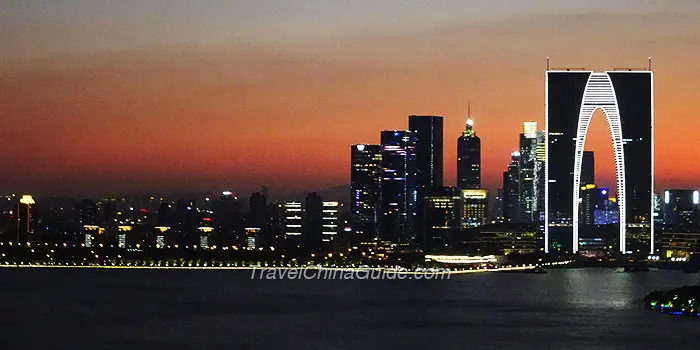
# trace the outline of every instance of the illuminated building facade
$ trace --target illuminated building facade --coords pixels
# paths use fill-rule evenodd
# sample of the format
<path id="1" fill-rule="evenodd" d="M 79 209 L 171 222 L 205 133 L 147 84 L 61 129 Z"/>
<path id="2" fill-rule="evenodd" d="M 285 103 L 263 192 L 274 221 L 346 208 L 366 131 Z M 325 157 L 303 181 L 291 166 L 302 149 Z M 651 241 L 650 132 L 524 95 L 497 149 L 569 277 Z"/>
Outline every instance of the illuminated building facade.
<path id="1" fill-rule="evenodd" d="M 443 116 L 425 116 L 411 115 L 409 118 L 409 129 L 413 135 L 415 142 L 415 186 L 419 189 L 426 189 L 430 187 L 439 187 L 443 185 Z"/>
<path id="2" fill-rule="evenodd" d="M 478 227 L 486 223 L 488 216 L 488 191 L 483 189 L 463 189 L 461 192 L 462 213 L 461 224 L 462 228 Z"/>
<path id="3" fill-rule="evenodd" d="M 261 228 L 257 227 L 246 227 L 245 230 L 245 247 L 249 250 L 253 250 L 259 248 L 260 244 L 261 236 Z"/>
<path id="4" fill-rule="evenodd" d="M 460 232 L 461 226 L 461 195 L 460 190 L 456 187 L 430 187 L 426 192 L 424 203 L 424 219 L 423 234 L 424 250 L 427 252 L 449 252 L 452 248 L 455 236 Z"/>
<path id="5" fill-rule="evenodd" d="M 537 252 L 537 227 L 533 224 L 509 223 L 499 223 L 501 224 L 486 225 L 479 228 L 480 238 L 486 252 L 502 255 L 519 254 L 529 254 Z"/>
<path id="6" fill-rule="evenodd" d="M 473 119 L 468 119 L 466 123 L 466 128 L 457 141 L 457 186 L 462 189 L 481 189 L 481 148 L 480 139 L 476 134 L 473 128 L 474 124 Z"/>
<path id="7" fill-rule="evenodd" d="M 513 152 L 511 155 L 511 162 L 508 166 L 506 171 L 503 174 L 503 220 L 506 222 L 520 222 L 520 215 L 519 211 L 520 207 L 519 200 L 519 178 L 520 152 Z"/>
<path id="8" fill-rule="evenodd" d="M 412 131 L 381 131 L 382 162 L 380 239 L 400 243 L 411 243 L 415 235 L 414 229 L 415 221 L 415 212 L 417 196 L 416 185 L 416 168 L 415 139 Z"/>
<path id="9" fill-rule="evenodd" d="M 323 251 L 331 251 L 335 248 L 336 238 L 338 237 L 339 229 L 339 213 L 340 203 L 337 201 L 324 201 L 322 204 L 322 228 L 321 243 Z"/>
<path id="10" fill-rule="evenodd" d="M 302 233 L 302 226 L 303 212 L 302 203 L 299 201 L 288 201 L 283 203 L 284 215 L 283 223 L 284 236 L 286 240 L 300 240 Z"/>
<path id="11" fill-rule="evenodd" d="M 618 203 L 621 215 L 618 247 L 621 252 L 642 250 L 654 252 L 652 216 L 653 172 L 653 72 L 640 70 L 619 70 L 603 72 L 596 72 L 581 70 L 547 70 L 546 75 L 546 117 L 547 151 L 545 193 L 545 251 L 550 249 L 549 231 L 553 227 L 571 227 L 572 251 L 578 251 L 579 221 L 578 206 L 582 176 L 583 149 L 590 121 L 595 110 L 602 109 L 607 119 L 612 139 L 616 168 Z"/>
<path id="12" fill-rule="evenodd" d="M 607 210 L 608 208 L 607 201 L 608 203 L 609 189 L 605 188 L 599 188 L 593 184 L 588 184 L 581 187 L 581 196 L 580 194 L 581 201 L 579 207 L 579 220 L 580 224 L 588 225 L 592 225 L 596 224 L 595 215 L 596 210 Z"/>
<path id="13" fill-rule="evenodd" d="M 538 220 L 537 209 L 536 163 L 537 159 L 537 122 L 524 122 L 523 127 L 523 133 L 520 134 L 519 147 L 518 182 L 518 208 L 519 222 L 533 222 Z"/>
<path id="14" fill-rule="evenodd" d="M 381 189 L 382 165 L 382 151 L 380 145 L 371 145 L 357 144 L 351 146 L 351 194 L 350 207 L 352 218 L 352 229 L 359 240 L 368 241 L 378 236 L 379 228 L 378 221 L 381 211 L 380 207 Z"/>
<path id="15" fill-rule="evenodd" d="M 700 228 L 700 193 L 698 190 L 686 189 L 673 189 L 664 191 L 663 205 L 664 209 L 664 224 L 674 226 L 681 226 L 689 228 Z"/>
<path id="16" fill-rule="evenodd" d="M 546 179 L 545 174 L 546 150 L 545 131 L 538 131 L 537 134 L 536 159 L 535 164 L 535 174 L 536 178 L 535 183 L 535 192 L 537 197 L 535 210 L 538 222 L 544 222 L 545 200 L 545 183 Z"/>

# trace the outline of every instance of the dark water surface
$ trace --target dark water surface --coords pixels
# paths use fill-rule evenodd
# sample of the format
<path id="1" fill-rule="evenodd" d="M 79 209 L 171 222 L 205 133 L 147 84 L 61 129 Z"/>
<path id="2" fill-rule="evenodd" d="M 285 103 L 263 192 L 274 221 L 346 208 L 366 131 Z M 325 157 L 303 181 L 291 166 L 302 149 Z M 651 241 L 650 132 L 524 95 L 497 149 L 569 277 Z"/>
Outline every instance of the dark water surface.
<path id="1" fill-rule="evenodd" d="M 250 280 L 250 271 L 0 269 L 0 349 L 364 349 L 480 349 L 503 348 L 532 349 L 667 349 L 696 348 L 700 333 L 700 320 L 655 313 L 642 309 L 642 297 L 652 290 L 698 283 L 698 275 L 671 271 L 654 271 L 647 273 L 620 273 L 607 269 L 552 270 L 545 275 L 491 273 L 452 276 L 450 280 L 356 280 L 352 281 Z"/>

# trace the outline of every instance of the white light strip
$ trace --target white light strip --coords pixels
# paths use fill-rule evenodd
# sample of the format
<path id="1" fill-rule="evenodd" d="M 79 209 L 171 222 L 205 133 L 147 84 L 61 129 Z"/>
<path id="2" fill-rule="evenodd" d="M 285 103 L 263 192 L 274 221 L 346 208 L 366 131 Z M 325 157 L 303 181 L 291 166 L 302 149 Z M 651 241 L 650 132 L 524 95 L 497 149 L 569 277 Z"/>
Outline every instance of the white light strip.
<path id="1" fill-rule="evenodd" d="M 592 73 L 589 77 L 584 93 L 579 115 L 578 122 L 574 160 L 573 199 L 573 252 L 577 253 L 579 246 L 579 202 L 582 161 L 585 141 L 589 125 L 595 110 L 600 108 L 606 116 L 613 143 L 613 149 L 615 157 L 619 209 L 620 215 L 620 251 L 624 253 L 626 249 L 626 196 L 623 141 L 619 109 L 614 87 L 607 73 Z"/>
<path id="2" fill-rule="evenodd" d="M 655 170 L 654 166 L 655 162 L 654 141 L 655 138 L 654 133 L 654 76 L 652 71 L 650 71 L 650 82 L 651 114 L 651 180 L 650 194 L 651 198 L 650 219 L 649 217 L 651 231 L 650 238 L 651 242 L 650 247 L 650 254 L 655 255 L 655 246 L 654 223 L 653 217 L 654 209 L 654 199 L 655 193 L 654 189 L 655 185 Z"/>
<path id="3" fill-rule="evenodd" d="M 544 202 L 544 252 L 549 253 L 549 202 L 548 198 L 549 190 L 549 141 L 549 125 L 548 121 L 549 117 L 548 108 L 548 80 L 549 72 L 545 72 L 545 131 L 544 136 L 545 148 L 545 161 Z"/>

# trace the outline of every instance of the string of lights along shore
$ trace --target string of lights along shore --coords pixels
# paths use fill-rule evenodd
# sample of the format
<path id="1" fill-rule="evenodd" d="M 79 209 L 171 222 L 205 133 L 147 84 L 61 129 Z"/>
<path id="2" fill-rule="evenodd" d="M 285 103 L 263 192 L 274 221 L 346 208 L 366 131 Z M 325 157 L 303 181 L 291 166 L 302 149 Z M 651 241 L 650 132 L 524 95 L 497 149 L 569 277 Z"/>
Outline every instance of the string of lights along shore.
<path id="1" fill-rule="evenodd" d="M 245 253 L 249 259 L 287 258 L 385 260 L 417 253 L 460 256 L 576 254 L 587 258 L 615 258 L 621 255 L 643 259 L 685 259 L 700 251 L 700 197 L 697 189 L 654 189 L 654 77 L 649 59 L 647 68 L 614 68 L 602 72 L 569 68 L 550 68 L 549 57 L 544 75 L 544 126 L 533 119 L 524 121 L 509 163 L 502 165 L 502 186 L 488 189 L 482 187 L 482 151 L 478 119 L 472 118 L 470 101 L 466 105 L 463 130 L 445 132 L 443 115 L 409 115 L 405 130 L 377 130 L 377 144 L 350 144 L 350 183 L 345 196 L 332 192 L 307 193 L 297 198 L 275 198 L 266 186 L 243 200 L 231 191 L 181 194 L 170 197 L 151 194 L 94 199 L 36 198 L 29 194 L 11 194 L 0 197 L 0 250 L 15 247 L 113 248 L 125 252 L 156 251 Z M 608 126 L 614 156 L 616 187 L 610 189 L 596 182 L 594 153 L 584 147 L 590 123 L 597 110 L 601 110 Z M 456 185 L 444 186 L 444 162 L 456 162 Z M 444 159 L 444 137 L 456 138 L 457 146 L 452 158 Z"/>

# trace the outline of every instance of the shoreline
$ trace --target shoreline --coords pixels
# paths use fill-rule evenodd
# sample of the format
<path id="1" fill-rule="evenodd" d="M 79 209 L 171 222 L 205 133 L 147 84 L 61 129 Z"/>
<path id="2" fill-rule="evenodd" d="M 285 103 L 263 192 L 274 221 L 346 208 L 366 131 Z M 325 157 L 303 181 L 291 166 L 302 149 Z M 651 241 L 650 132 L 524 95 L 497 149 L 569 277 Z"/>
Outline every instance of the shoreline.
<path id="1" fill-rule="evenodd" d="M 512 271 L 525 271 L 535 269 L 537 266 L 526 266 L 512 267 L 464 269 L 459 270 L 445 269 L 435 269 L 423 271 L 407 270 L 401 270 L 390 268 L 364 268 L 330 267 L 303 266 L 295 267 L 261 267 L 257 266 L 239 267 L 229 266 L 223 267 L 191 266 L 134 266 L 112 265 L 58 265 L 36 264 L 0 264 L 0 269 L 8 269 L 12 268 L 23 269 L 30 269 L 34 268 L 47 269 L 92 269 L 96 270 L 113 269 L 142 270 L 240 270 L 244 271 L 275 270 L 299 270 L 303 269 L 320 270 L 328 270 L 350 272 L 381 271 L 400 274 L 423 275 L 433 275 L 441 273 L 454 274 L 484 273 L 489 272 Z"/>

